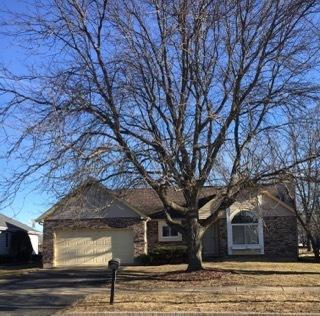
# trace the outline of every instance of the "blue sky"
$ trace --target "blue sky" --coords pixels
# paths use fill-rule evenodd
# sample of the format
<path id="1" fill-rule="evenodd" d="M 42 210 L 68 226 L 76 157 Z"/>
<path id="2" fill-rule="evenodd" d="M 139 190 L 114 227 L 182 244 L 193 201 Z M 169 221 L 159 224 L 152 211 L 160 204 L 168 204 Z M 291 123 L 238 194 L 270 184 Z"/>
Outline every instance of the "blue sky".
<path id="1" fill-rule="evenodd" d="M 28 225 L 32 225 L 34 219 L 38 217 L 43 212 L 48 209 L 52 205 L 54 201 L 33 184 L 36 183 L 30 179 L 29 184 L 26 184 L 19 192 L 11 205 L 4 205 L 0 206 L 0 212 L 10 217 L 13 217 L 22 222 Z M 6 66 L 11 70 L 17 73 L 23 72 L 25 64 L 28 64 L 37 62 L 34 57 L 27 54 L 22 48 L 18 46 L 14 39 L 6 37 L 6 36 L 0 33 L 0 41 L 1 45 L 0 54 L 0 64 Z M 8 1 L 2 1 L 0 5 L 0 11 L 4 9 L 9 9 L 17 11 L 22 10 L 23 12 L 27 8 L 26 3 L 32 2 L 32 0 L 25 1 L 13 0 Z M 7 162 L 0 160 L 0 176 L 4 174 L 9 174 L 18 165 L 14 160 Z M 0 96 L 0 106 L 4 104 L 6 100 L 3 96 Z M 0 132 L 0 139 L 3 140 L 4 132 L 1 125 Z M 0 143 L 0 150 L 2 154 L 4 152 L 5 144 Z M 41 225 L 36 225 L 37 229 L 42 230 Z M 0 18 L 2 19 L 4 14 L 0 12 Z M 14 126 L 14 128 L 19 128 L 18 126 Z"/>
<path id="2" fill-rule="evenodd" d="M 32 221 L 36 218 L 43 212 L 53 205 L 54 199 L 47 194 L 41 191 L 41 188 L 37 187 L 36 176 L 35 174 L 34 181 L 31 178 L 28 185 L 27 183 L 18 193 L 14 201 L 11 205 L 3 207 L 0 206 L 0 212 L 10 217 L 14 217 L 28 225 L 32 225 Z M 25 67 L 29 64 L 41 64 L 41 59 L 31 54 L 20 47 L 14 39 L 9 38 L 2 34 L 0 29 L 0 41 L 1 45 L 0 54 L 0 65 L 4 64 L 6 66 L 12 71 L 19 74 L 23 73 Z M 12 0 L 8 1 L 0 1 L 0 23 L 3 19 L 4 15 L 1 11 L 7 8 L 16 11 L 28 12 L 27 4 L 36 3 L 37 0 Z M 13 160 L 7 162 L 0 160 L 0 178 L 3 174 L 7 175 L 18 166 L 17 162 Z M 0 153 L 3 153 L 6 146 L 6 144 L 0 142 Z M 0 95 L 0 107 L 6 102 L 5 98 Z M 0 128 L 0 140 L 3 139 L 4 133 L 1 125 Z M 11 131 L 13 132 L 20 127 L 18 126 L 12 126 Z M 42 228 L 37 225 L 38 230 Z M 316 75 L 318 77 L 318 71 Z"/>

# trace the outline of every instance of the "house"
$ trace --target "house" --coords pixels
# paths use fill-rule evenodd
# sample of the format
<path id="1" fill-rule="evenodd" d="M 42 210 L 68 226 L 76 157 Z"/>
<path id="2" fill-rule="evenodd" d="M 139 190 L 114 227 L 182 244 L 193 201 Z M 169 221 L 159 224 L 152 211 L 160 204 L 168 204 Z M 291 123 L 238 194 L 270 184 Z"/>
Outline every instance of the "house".
<path id="1" fill-rule="evenodd" d="M 40 232 L 14 219 L 8 217 L 0 213 L 0 255 L 10 255 L 10 249 L 11 239 L 13 234 L 18 231 L 23 231 L 27 233 L 30 239 L 34 254 L 38 254 L 39 237 L 42 236 Z"/>
<path id="2" fill-rule="evenodd" d="M 182 236 L 166 224 L 162 204 L 155 192 L 150 189 L 142 188 L 118 191 L 111 191 L 102 185 L 96 182 L 89 181 L 65 197 L 37 219 L 43 226 L 43 267 L 99 266 L 106 266 L 109 259 L 113 257 L 119 257 L 124 264 L 132 264 L 139 255 L 147 253 L 151 249 L 160 245 L 180 245 L 184 243 Z M 229 209 L 220 212 L 217 222 L 205 233 L 203 241 L 203 256 L 207 258 L 248 255 L 261 256 L 269 258 L 297 259 L 297 223 L 293 208 L 295 203 L 286 194 L 282 186 L 262 188 L 241 193 L 238 199 Z M 199 199 L 200 213 L 200 218 L 204 218 L 210 214 L 212 206 L 212 196 L 216 193 L 216 189 L 212 187 L 206 187 L 201 191 Z M 171 190 L 168 194 L 174 201 L 182 203 L 182 193 Z M 172 216 L 178 220 L 183 220 L 173 211 Z"/>

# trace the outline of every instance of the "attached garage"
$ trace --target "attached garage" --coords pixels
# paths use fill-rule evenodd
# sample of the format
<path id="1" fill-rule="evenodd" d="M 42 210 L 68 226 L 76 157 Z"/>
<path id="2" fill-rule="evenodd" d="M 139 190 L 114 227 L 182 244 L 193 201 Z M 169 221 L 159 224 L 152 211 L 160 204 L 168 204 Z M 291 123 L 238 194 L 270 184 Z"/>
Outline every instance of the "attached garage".
<path id="1" fill-rule="evenodd" d="M 147 249 L 146 230 L 146 222 L 149 218 L 124 201 L 120 199 L 112 192 L 99 183 L 90 180 L 71 192 L 37 219 L 38 223 L 43 223 L 43 251 L 42 256 L 44 268 L 61 267 L 65 268 L 82 267 L 107 267 L 109 259 L 117 257 L 121 259 L 121 265 L 133 264 L 140 255 L 145 254 Z"/>
<path id="2" fill-rule="evenodd" d="M 55 258 L 54 262 L 56 267 L 69 267 L 102 266 L 106 266 L 110 259 L 116 257 L 121 259 L 121 263 L 126 264 L 131 264 L 134 260 L 133 231 L 129 229 L 116 229 L 112 230 L 98 229 L 81 229 L 77 230 L 61 230 L 56 232 L 55 241 Z"/>

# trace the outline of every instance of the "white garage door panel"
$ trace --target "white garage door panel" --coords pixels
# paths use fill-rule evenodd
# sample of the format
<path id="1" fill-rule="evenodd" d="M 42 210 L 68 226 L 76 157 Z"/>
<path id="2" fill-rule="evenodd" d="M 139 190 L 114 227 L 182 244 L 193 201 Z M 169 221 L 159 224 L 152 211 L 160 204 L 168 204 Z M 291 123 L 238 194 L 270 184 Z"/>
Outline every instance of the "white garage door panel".
<path id="1" fill-rule="evenodd" d="M 56 233 L 55 250 L 55 266 L 106 266 L 108 262 L 112 257 L 116 257 L 120 258 L 122 263 L 133 263 L 133 235 L 131 230 L 69 230 L 65 231 L 59 231 Z"/>

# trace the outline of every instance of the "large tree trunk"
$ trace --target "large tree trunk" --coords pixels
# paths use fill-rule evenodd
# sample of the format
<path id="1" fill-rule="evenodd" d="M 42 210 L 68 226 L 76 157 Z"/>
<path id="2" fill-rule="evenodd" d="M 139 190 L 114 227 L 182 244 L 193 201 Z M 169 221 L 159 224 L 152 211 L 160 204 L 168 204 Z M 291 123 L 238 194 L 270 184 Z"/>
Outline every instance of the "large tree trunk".
<path id="1" fill-rule="evenodd" d="M 202 264 L 202 235 L 203 237 L 202 228 L 196 218 L 190 218 L 188 219 L 187 220 L 187 235 L 188 257 L 188 266 L 187 271 L 191 272 L 192 271 L 198 271 L 203 269 Z"/>

